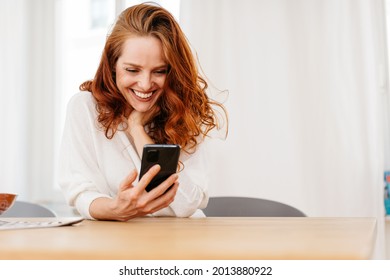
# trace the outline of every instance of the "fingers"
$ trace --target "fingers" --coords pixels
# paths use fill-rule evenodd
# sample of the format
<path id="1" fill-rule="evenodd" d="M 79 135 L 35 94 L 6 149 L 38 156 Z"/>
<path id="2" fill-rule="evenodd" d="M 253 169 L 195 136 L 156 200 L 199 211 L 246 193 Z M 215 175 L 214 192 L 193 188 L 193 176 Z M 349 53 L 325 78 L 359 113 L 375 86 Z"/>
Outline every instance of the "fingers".
<path id="1" fill-rule="evenodd" d="M 161 209 L 168 207 L 172 203 L 174 199 L 179 185 L 178 178 L 178 174 L 173 174 L 167 179 L 157 187 L 149 192 L 144 191 L 142 195 L 138 199 L 136 207 L 138 209 L 138 213 L 142 215 L 153 213 Z"/>
<path id="2" fill-rule="evenodd" d="M 161 196 L 163 194 L 172 186 L 176 183 L 178 179 L 178 175 L 175 173 L 169 177 L 162 183 L 160 185 L 149 192 L 152 196 L 157 197 Z"/>
<path id="3" fill-rule="evenodd" d="M 138 210 L 138 215 L 142 216 L 147 214 L 151 214 L 162 209 L 167 207 L 173 202 L 176 195 L 177 190 L 179 186 L 179 182 L 175 182 L 168 191 L 157 197 L 152 200 L 148 200 L 148 202 L 144 201 L 145 202 L 139 201 Z"/>
<path id="4" fill-rule="evenodd" d="M 157 165 L 152 166 L 142 177 L 139 182 L 137 186 L 143 190 L 145 190 L 146 187 L 158 173 L 161 169 L 160 165 L 156 164 Z"/>
<path id="5" fill-rule="evenodd" d="M 138 174 L 136 170 L 132 170 L 128 175 L 121 183 L 120 187 L 119 188 L 119 192 L 123 192 L 127 190 L 133 188 L 131 197 L 134 199 L 138 199 L 144 192 L 146 187 L 150 182 L 157 174 L 160 171 L 161 167 L 157 164 L 150 168 L 142 177 L 138 184 L 134 188 L 133 183 L 136 179 Z"/>
<path id="6" fill-rule="evenodd" d="M 135 180 L 137 176 L 137 172 L 136 170 L 132 170 L 123 181 L 122 181 L 119 189 L 121 190 L 119 191 L 124 191 L 134 186 L 132 185 Z"/>
<path id="7" fill-rule="evenodd" d="M 126 178 L 122 181 L 118 195 L 115 200 L 114 208 L 117 215 L 120 220 L 127 220 L 134 217 L 150 214 L 167 207 L 173 202 L 179 185 L 177 174 L 173 174 L 158 186 L 149 192 L 145 192 L 145 188 L 161 169 L 160 165 L 155 165 L 149 169 L 140 180 L 136 186 L 132 186 L 137 176 L 137 172 L 133 169 Z"/>
<path id="8" fill-rule="evenodd" d="M 150 213 L 150 214 L 158 211 L 169 206 L 174 200 L 175 197 L 179 186 L 179 182 L 176 181 L 168 191 L 154 200 L 149 206 L 148 213 Z"/>

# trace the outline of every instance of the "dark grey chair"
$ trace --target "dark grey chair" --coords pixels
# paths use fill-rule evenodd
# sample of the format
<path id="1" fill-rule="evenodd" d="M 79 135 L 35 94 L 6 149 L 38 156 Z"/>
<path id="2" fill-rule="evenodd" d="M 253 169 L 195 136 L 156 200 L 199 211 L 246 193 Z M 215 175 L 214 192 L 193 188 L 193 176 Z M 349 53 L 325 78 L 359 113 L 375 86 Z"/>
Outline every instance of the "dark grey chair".
<path id="1" fill-rule="evenodd" d="M 301 211 L 289 205 L 279 202 L 265 199 L 246 197 L 210 197 L 208 205 L 203 211 L 207 217 L 306 217 L 306 215 Z"/>
<path id="2" fill-rule="evenodd" d="M 1 215 L 1 217 L 56 217 L 56 216 L 55 212 L 44 206 L 37 204 L 29 202 L 23 201 L 15 201 L 12 207 L 10 208 Z"/>

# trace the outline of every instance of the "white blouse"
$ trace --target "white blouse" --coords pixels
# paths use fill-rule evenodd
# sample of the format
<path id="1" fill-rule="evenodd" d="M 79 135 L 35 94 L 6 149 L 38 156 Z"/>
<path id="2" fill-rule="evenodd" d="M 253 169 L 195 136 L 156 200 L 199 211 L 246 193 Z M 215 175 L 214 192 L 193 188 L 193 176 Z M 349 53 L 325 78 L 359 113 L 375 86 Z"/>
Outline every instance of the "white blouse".
<path id="1" fill-rule="evenodd" d="M 135 149 L 129 140 L 125 132 L 118 130 L 112 139 L 107 139 L 102 128 L 97 121 L 96 101 L 90 92 L 81 92 L 74 95 L 69 102 L 60 151 L 59 174 L 59 183 L 70 206 L 74 206 L 84 218 L 93 219 L 89 212 L 89 207 L 93 200 L 100 197 L 115 197 L 121 182 L 134 167 L 139 173 L 141 161 Z M 208 200 L 208 161 L 206 149 L 207 141 L 203 141 L 197 148 L 196 152 L 192 154 L 181 152 L 180 159 L 184 165 L 184 169 L 179 174 L 179 187 L 174 200 L 168 207 L 155 212 L 153 216 L 175 216 L 179 217 L 204 216 L 203 212 L 199 209 L 206 207 Z M 137 184 L 136 180 L 133 184 Z"/>

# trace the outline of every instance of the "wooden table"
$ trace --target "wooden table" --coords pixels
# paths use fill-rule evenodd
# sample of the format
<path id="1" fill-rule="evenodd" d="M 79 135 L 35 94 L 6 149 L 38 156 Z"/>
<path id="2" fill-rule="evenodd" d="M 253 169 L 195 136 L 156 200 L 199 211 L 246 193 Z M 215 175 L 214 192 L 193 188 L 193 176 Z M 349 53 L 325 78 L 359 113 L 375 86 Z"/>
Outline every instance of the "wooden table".
<path id="1" fill-rule="evenodd" d="M 376 237 L 376 218 L 370 218 L 219 218 L 152 218 L 146 217 L 132 220 L 128 222 L 92 221 L 86 220 L 76 225 L 54 228 L 10 230 L 0 231 L 0 259 L 92 259 L 134 259 L 145 260 L 150 259 L 183 260 L 244 259 L 365 259 L 370 259 Z"/>

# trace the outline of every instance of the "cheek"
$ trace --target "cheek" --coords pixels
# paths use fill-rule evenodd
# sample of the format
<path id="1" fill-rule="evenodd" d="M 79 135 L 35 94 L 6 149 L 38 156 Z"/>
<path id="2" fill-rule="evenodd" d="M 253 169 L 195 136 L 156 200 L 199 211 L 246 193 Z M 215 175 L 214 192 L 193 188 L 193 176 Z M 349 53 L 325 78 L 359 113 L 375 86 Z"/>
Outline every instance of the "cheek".
<path id="1" fill-rule="evenodd" d="M 122 88 L 127 87 L 133 83 L 134 82 L 131 77 L 128 76 L 130 75 L 126 75 L 122 73 L 118 73 L 116 77 L 116 83 L 118 88 Z"/>
<path id="2" fill-rule="evenodd" d="M 122 82 L 123 77 L 123 73 L 120 72 L 122 71 L 116 71 L 116 74 L 115 81 L 118 87 L 120 87 L 120 85 Z"/>
<path id="3" fill-rule="evenodd" d="M 164 78 L 159 78 L 157 82 L 158 86 L 161 88 L 163 88 L 165 85 L 167 81 L 166 77 L 162 77 Z"/>

